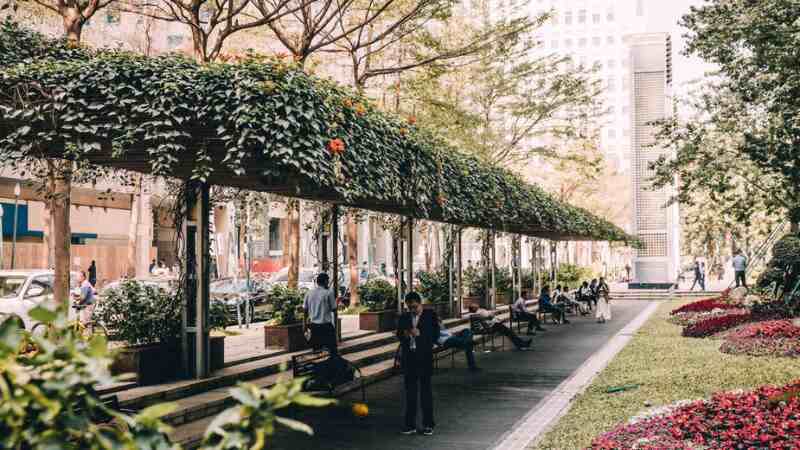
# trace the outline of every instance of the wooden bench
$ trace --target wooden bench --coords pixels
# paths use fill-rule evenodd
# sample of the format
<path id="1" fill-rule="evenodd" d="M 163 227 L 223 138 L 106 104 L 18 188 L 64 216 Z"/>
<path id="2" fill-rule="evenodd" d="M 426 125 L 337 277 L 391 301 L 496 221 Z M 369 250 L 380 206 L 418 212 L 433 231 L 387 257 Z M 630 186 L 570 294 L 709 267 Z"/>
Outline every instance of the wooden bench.
<path id="1" fill-rule="evenodd" d="M 535 313 L 542 324 L 546 323 L 547 316 L 549 313 L 551 320 L 552 324 L 559 324 L 556 319 L 555 315 L 551 312 L 547 312 L 540 310 L 539 306 L 538 304 L 534 306 L 535 310 Z"/>
<path id="2" fill-rule="evenodd" d="M 470 323 L 470 329 L 474 336 L 479 336 L 481 339 L 481 343 L 485 353 L 491 352 L 491 350 L 486 350 L 486 346 L 487 336 L 491 341 L 492 348 L 495 348 L 494 340 L 496 333 L 492 332 L 483 320 L 472 314 L 469 319 Z M 505 339 L 501 338 L 501 348 L 504 349 Z"/>
<path id="3" fill-rule="evenodd" d="M 292 372 L 294 378 L 300 378 L 313 379 L 316 373 L 317 366 L 329 359 L 329 354 L 327 350 L 319 350 L 292 356 Z M 330 397 L 334 395 L 336 389 L 349 384 L 354 383 L 358 384 L 362 394 L 362 401 L 366 401 L 364 378 L 360 369 L 348 360 L 342 358 L 355 373 L 355 377 L 353 381 L 336 385 L 329 383 L 319 387 L 325 389 L 309 389 L 304 385 L 304 389 L 313 392 L 327 392 Z"/>

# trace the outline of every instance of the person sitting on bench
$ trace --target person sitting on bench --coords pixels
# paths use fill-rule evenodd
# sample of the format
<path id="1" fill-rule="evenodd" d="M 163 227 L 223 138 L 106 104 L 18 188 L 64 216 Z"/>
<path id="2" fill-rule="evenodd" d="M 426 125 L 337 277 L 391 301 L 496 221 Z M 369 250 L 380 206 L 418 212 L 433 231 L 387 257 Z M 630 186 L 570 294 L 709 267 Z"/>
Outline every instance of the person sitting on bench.
<path id="1" fill-rule="evenodd" d="M 527 349 L 530 347 L 532 340 L 530 339 L 525 340 L 516 335 L 512 330 L 497 320 L 492 313 L 480 307 L 476 304 L 471 304 L 468 309 L 472 317 L 474 317 L 484 323 L 484 324 L 490 332 L 500 334 L 510 339 L 517 349 Z"/>
<path id="2" fill-rule="evenodd" d="M 572 299 L 569 289 L 568 285 L 564 285 L 563 290 L 559 284 L 554 293 L 553 297 L 555 300 L 556 305 L 561 305 L 567 310 L 571 310 L 577 313 L 582 313 L 580 314 L 585 315 L 581 307 L 580 303 Z"/>
<path id="3" fill-rule="evenodd" d="M 550 295 L 550 287 L 546 285 L 542 287 L 539 299 L 539 312 L 544 313 L 549 313 L 553 315 L 554 320 L 566 324 L 570 323 L 566 318 L 565 312 L 562 305 L 556 305 L 552 303 Z"/>
<path id="4" fill-rule="evenodd" d="M 444 349 L 454 348 L 463 350 L 465 354 L 468 366 L 471 371 L 475 371 L 479 370 L 476 364 L 473 347 L 474 347 L 473 336 L 471 330 L 465 329 L 455 334 L 446 328 L 442 327 L 437 342 L 440 347 Z"/>
<path id="5" fill-rule="evenodd" d="M 330 356 L 338 356 L 336 332 L 333 323 L 334 313 L 336 310 L 336 300 L 333 291 L 328 288 L 329 278 L 326 273 L 320 273 L 316 279 L 317 286 L 306 294 L 304 301 L 304 307 L 305 316 L 310 322 L 311 340 L 310 338 L 312 348 L 317 351 L 324 347 L 328 349 Z"/>
<path id="6" fill-rule="evenodd" d="M 527 335 L 534 335 L 534 327 L 536 331 L 545 331 L 535 314 L 532 314 L 527 311 L 526 304 L 526 299 L 521 295 L 513 304 L 512 308 L 519 321 L 528 322 Z"/>
<path id="7" fill-rule="evenodd" d="M 576 295 L 578 301 L 586 303 L 588 311 L 592 311 L 592 292 L 587 281 L 584 281 L 578 290 Z"/>

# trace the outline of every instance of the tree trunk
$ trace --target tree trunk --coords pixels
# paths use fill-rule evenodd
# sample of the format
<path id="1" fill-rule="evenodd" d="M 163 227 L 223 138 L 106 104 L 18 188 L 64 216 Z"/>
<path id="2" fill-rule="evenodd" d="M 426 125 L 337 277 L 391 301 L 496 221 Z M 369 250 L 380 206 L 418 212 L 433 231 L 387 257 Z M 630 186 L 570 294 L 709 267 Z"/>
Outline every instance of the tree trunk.
<path id="1" fill-rule="evenodd" d="M 59 161 L 54 164 L 56 169 L 52 205 L 53 223 L 52 238 L 55 244 L 54 254 L 55 260 L 54 297 L 59 304 L 68 305 L 70 293 L 70 257 L 71 241 L 70 212 L 71 162 Z"/>
<path id="2" fill-rule="evenodd" d="M 81 13 L 75 8 L 65 8 L 62 13 L 62 20 L 66 38 L 68 42 L 74 45 L 78 45 L 81 40 L 82 30 L 84 23 L 81 17 Z"/>
<path id="3" fill-rule="evenodd" d="M 299 200 L 291 199 L 287 201 L 287 222 L 288 227 L 287 242 L 285 246 L 288 256 L 288 279 L 287 283 L 288 287 L 296 289 L 298 285 L 299 271 L 300 235 L 300 204 Z"/>
<path id="4" fill-rule="evenodd" d="M 350 306 L 359 305 L 358 286 L 359 280 L 358 257 L 358 225 L 355 214 L 348 215 L 347 232 L 348 258 L 350 283 Z"/>
<path id="5" fill-rule="evenodd" d="M 134 191 L 131 196 L 131 209 L 129 227 L 127 258 L 127 268 L 126 273 L 129 278 L 133 278 L 136 276 L 137 258 L 137 238 L 141 212 L 142 174 L 136 176 Z"/>

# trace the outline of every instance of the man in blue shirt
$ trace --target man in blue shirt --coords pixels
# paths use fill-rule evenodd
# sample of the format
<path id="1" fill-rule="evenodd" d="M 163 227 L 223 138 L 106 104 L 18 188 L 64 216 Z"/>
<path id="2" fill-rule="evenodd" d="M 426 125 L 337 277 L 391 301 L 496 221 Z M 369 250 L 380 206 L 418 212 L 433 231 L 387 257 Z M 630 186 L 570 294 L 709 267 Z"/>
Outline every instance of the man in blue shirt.
<path id="1" fill-rule="evenodd" d="M 312 290 L 307 293 L 304 299 L 304 309 L 306 319 L 310 322 L 311 338 L 311 344 L 313 349 L 318 350 L 324 347 L 327 348 L 331 356 L 338 355 L 336 332 L 333 323 L 334 313 L 336 310 L 336 299 L 332 290 L 328 288 L 329 278 L 326 273 L 320 273 L 317 277 L 317 286 Z"/>

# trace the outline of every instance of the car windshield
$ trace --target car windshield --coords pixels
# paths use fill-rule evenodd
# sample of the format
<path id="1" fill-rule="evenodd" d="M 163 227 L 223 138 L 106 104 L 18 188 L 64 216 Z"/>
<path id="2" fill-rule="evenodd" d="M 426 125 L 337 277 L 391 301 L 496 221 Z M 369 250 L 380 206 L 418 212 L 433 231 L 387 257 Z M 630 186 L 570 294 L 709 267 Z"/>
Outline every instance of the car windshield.
<path id="1" fill-rule="evenodd" d="M 26 276 L 0 276 L 0 297 L 7 298 L 11 297 L 15 297 L 19 295 L 26 279 Z"/>

